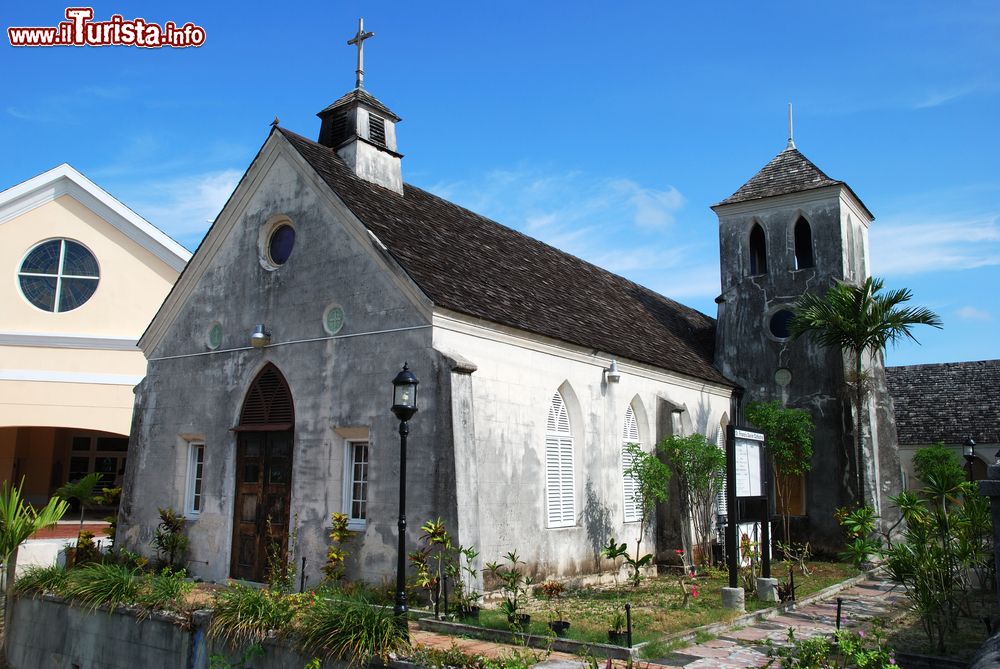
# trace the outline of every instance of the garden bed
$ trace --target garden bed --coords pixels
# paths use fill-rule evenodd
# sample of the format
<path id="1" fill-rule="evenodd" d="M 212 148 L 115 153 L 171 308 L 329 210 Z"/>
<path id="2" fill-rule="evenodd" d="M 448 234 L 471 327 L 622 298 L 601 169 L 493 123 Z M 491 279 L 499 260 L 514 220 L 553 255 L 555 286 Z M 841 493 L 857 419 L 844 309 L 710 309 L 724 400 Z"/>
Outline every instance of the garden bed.
<path id="1" fill-rule="evenodd" d="M 694 579 L 698 595 L 690 597 L 688 605 L 684 606 L 684 596 L 675 576 L 661 576 L 644 579 L 637 588 L 592 587 L 570 591 L 551 603 L 537 597 L 524 602 L 523 612 L 531 615 L 530 623 L 524 632 L 546 644 L 554 635 L 547 626 L 557 608 L 571 625 L 565 636 L 566 641 L 593 647 L 608 645 L 608 633 L 616 612 L 628 601 L 632 608 L 633 646 L 665 638 L 693 634 L 695 629 L 716 624 L 727 625 L 742 617 L 742 613 L 722 607 L 721 589 L 729 585 L 725 572 L 713 570 L 708 575 Z M 425 629 L 457 635 L 480 635 L 486 638 L 505 640 L 510 628 L 506 616 L 496 609 L 483 609 L 477 619 L 460 620 L 455 623 L 427 619 L 418 622 Z M 848 564 L 816 562 L 810 565 L 813 571 L 808 577 L 797 573 L 795 578 L 797 599 L 802 599 L 858 576 L 859 572 Z M 776 611 L 774 603 L 747 600 L 747 610 L 751 618 L 767 610 Z M 788 566 L 777 562 L 773 572 L 775 576 L 787 575 Z M 574 646 L 560 643 L 553 648 L 572 652 Z M 608 651 L 611 655 L 627 654 Z"/>

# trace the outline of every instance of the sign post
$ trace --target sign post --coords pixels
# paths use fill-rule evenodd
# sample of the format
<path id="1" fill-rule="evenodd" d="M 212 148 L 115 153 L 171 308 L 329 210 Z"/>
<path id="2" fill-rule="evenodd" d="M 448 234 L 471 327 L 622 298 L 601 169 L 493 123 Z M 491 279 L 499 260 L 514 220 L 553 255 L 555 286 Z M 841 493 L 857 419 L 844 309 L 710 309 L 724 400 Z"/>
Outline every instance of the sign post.
<path id="1" fill-rule="evenodd" d="M 740 548 L 740 523 L 745 520 L 759 522 L 761 527 L 762 578 L 768 579 L 766 585 L 770 585 L 770 545 L 769 508 L 767 490 L 767 462 L 764 448 L 765 434 L 748 428 L 729 425 L 727 432 L 726 446 L 727 522 L 726 541 L 729 588 L 723 588 L 723 606 L 742 610 L 744 606 L 744 591 L 738 586 L 741 561 Z"/>

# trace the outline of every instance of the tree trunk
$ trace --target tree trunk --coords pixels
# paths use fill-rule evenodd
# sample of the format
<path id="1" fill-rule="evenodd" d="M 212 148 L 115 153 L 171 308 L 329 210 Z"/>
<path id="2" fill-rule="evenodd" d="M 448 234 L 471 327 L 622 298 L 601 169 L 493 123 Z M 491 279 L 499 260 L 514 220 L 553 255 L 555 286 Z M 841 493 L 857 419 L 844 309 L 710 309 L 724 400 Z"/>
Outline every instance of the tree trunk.
<path id="1" fill-rule="evenodd" d="M 0 640 L 0 657 L 5 664 L 6 662 L 7 643 L 11 632 L 11 622 L 13 610 L 13 597 L 16 567 L 18 554 L 18 549 L 16 546 L 8 558 L 6 566 L 6 586 L 4 595 L 5 599 L 4 604 L 4 627 L 2 633 L 2 640 Z"/>
<path id="2" fill-rule="evenodd" d="M 863 461 L 862 430 L 863 421 L 862 414 L 863 397 L 864 389 L 862 383 L 862 357 L 863 351 L 856 351 L 855 406 L 856 412 L 855 435 L 856 462 L 857 472 L 857 497 L 860 507 L 865 506 Z"/>

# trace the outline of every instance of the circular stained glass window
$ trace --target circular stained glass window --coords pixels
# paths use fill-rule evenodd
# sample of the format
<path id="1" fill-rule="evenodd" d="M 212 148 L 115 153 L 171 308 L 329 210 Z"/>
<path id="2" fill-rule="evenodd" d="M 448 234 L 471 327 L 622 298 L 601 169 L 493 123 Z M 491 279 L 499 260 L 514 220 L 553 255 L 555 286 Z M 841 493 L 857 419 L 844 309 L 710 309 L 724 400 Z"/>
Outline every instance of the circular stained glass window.
<path id="1" fill-rule="evenodd" d="M 791 335 L 790 325 L 793 318 L 793 314 L 790 310 L 784 309 L 778 311 L 771 316 L 769 327 L 770 331 L 773 336 L 779 339 L 788 339 Z"/>
<path id="2" fill-rule="evenodd" d="M 271 262 L 277 265 L 281 265 L 285 264 L 290 256 L 295 243 L 295 230 L 289 225 L 285 224 L 278 227 L 271 233 L 268 244 L 268 251 Z"/>
<path id="3" fill-rule="evenodd" d="M 344 322 L 344 313 L 341 307 L 334 306 L 326 310 L 324 317 L 324 326 L 328 333 L 333 334 L 337 334 L 343 326 Z"/>
<path id="4" fill-rule="evenodd" d="M 96 290 L 99 280 L 99 270 L 97 262 L 92 253 L 80 243 L 66 239 L 55 239 L 43 242 L 29 251 L 19 267 L 18 280 L 22 294 L 35 307 L 50 312 L 65 312 L 73 310 L 87 302 Z"/>

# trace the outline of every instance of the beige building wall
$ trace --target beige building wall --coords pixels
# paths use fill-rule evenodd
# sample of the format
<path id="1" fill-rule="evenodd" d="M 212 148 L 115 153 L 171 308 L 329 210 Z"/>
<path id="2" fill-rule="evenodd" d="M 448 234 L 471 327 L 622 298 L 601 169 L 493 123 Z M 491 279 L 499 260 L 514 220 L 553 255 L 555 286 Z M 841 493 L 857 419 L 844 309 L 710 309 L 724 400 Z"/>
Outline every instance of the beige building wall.
<path id="1" fill-rule="evenodd" d="M 145 374 L 145 360 L 136 343 L 178 277 L 189 253 L 70 167 L 66 165 L 0 193 L 0 478 L 24 477 L 28 498 L 40 498 L 67 480 L 72 436 L 89 436 L 95 442 L 99 435 L 128 436 L 134 399 L 133 388 Z M 40 243 L 55 239 L 69 239 L 86 247 L 98 262 L 99 278 L 94 294 L 77 308 L 59 314 L 34 306 L 22 293 L 18 272 L 27 254 Z"/>

